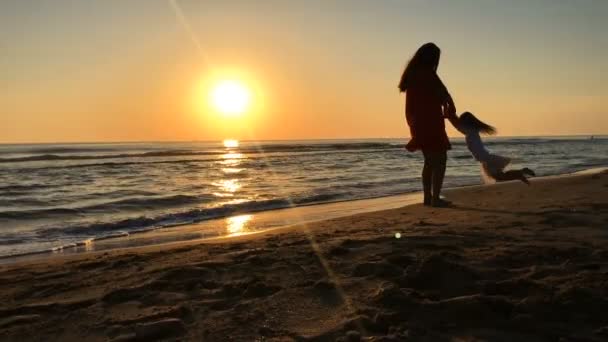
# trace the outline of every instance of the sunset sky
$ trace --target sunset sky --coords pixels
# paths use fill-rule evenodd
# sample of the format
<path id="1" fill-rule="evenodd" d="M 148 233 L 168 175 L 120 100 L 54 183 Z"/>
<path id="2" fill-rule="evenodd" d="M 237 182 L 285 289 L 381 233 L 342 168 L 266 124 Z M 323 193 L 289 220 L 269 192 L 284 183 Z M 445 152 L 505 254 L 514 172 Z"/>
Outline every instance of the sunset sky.
<path id="1" fill-rule="evenodd" d="M 268 0 L 166 1 L 160 0 L 58 1 L 12 1 L 0 2 L 0 142 L 138 141 L 248 139 L 391 138 L 408 137 L 404 116 L 404 96 L 398 92 L 397 83 L 405 63 L 422 43 L 433 41 L 443 50 L 439 74 L 452 94 L 459 112 L 469 110 L 497 127 L 501 136 L 531 135 L 607 134 L 608 54 L 608 0 L 463 1 L 411 0 Z M 240 82 L 250 91 L 250 102 L 243 115 L 223 115 L 211 105 L 210 94 L 217 82 L 228 79 Z"/>

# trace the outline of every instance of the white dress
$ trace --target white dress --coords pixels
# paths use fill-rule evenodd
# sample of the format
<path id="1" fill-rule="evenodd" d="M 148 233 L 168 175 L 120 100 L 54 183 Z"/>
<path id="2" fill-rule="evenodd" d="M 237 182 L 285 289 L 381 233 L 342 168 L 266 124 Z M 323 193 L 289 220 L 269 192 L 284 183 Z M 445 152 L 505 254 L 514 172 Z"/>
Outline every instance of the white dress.
<path id="1" fill-rule="evenodd" d="M 465 135 L 465 139 L 468 149 L 476 160 L 480 162 L 482 178 L 485 183 L 495 183 L 497 175 L 503 172 L 507 165 L 511 162 L 510 158 L 505 157 L 493 154 L 487 151 L 481 139 L 479 132 L 475 129 L 470 128 L 464 125 L 459 124 L 456 128 Z"/>

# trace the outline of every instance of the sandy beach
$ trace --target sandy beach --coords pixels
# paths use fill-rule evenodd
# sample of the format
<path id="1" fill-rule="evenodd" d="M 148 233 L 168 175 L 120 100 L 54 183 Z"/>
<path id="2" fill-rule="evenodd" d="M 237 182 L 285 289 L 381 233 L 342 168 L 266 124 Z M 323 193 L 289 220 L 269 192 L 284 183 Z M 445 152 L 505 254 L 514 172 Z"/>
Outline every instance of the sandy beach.
<path id="1" fill-rule="evenodd" d="M 88 253 L 41 259 L 0 266 L 0 341 L 119 341 L 144 340 L 251 341 L 479 341 L 604 341 L 608 336 L 608 171 L 596 173 L 534 179 L 530 187 L 518 182 L 447 190 L 446 195 L 455 202 L 453 208 L 437 209 L 418 205 L 339 218 L 241 237 Z"/>

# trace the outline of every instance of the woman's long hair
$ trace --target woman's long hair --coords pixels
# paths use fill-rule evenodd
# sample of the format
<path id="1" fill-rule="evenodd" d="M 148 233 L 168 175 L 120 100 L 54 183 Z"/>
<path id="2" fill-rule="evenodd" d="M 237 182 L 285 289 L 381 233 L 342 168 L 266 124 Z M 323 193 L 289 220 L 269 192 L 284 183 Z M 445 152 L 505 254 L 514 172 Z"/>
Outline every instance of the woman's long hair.
<path id="1" fill-rule="evenodd" d="M 460 115 L 459 119 L 460 123 L 464 125 L 474 129 L 480 132 L 488 135 L 492 135 L 496 134 L 496 129 L 492 126 L 485 123 L 480 120 L 470 112 L 465 112 Z"/>
<path id="2" fill-rule="evenodd" d="M 405 68 L 398 86 L 401 92 L 405 92 L 410 84 L 412 76 L 416 71 L 423 69 L 429 69 L 436 72 L 438 67 L 441 52 L 438 46 L 433 43 L 426 43 L 419 48 L 410 60 Z"/>

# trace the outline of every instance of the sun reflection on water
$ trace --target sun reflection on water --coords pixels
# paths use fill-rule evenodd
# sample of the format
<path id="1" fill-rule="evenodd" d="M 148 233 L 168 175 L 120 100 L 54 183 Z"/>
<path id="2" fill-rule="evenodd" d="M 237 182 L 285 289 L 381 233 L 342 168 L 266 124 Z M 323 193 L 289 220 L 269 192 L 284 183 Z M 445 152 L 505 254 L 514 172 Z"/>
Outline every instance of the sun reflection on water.
<path id="1" fill-rule="evenodd" d="M 252 219 L 253 215 L 240 215 L 227 218 L 226 221 L 228 235 L 232 236 L 245 234 L 247 231 L 247 226 L 248 222 Z"/>
<path id="2" fill-rule="evenodd" d="M 222 157 L 224 160 L 220 163 L 226 166 L 236 166 L 240 164 L 240 159 L 243 159 L 244 157 L 242 153 L 234 152 L 230 152 L 223 154 Z"/>
<path id="3" fill-rule="evenodd" d="M 243 185 L 239 179 L 230 177 L 232 175 L 246 170 L 238 167 L 241 162 L 241 160 L 246 158 L 242 153 L 236 152 L 240 141 L 232 139 L 227 139 L 222 142 L 226 148 L 226 153 L 221 155 L 222 160 L 218 163 L 222 164 L 219 168 L 226 177 L 227 178 L 220 178 L 210 184 L 218 188 L 218 191 L 213 193 L 214 196 L 219 197 L 234 197 Z"/>
<path id="4" fill-rule="evenodd" d="M 224 193 L 233 194 L 238 190 L 241 188 L 241 184 L 239 183 L 238 179 L 225 179 L 218 181 L 211 184 L 213 185 L 220 188 L 220 190 L 224 191 Z"/>
<path id="5" fill-rule="evenodd" d="M 229 148 L 237 148 L 239 145 L 237 140 L 227 139 L 223 142 L 228 151 L 220 156 L 223 160 L 219 162 L 224 166 L 220 168 L 225 175 L 234 174 L 244 171 L 244 169 L 236 167 L 240 164 L 241 160 L 246 157 L 241 153 L 235 152 Z M 220 191 L 213 193 L 217 197 L 233 197 L 235 194 L 242 186 L 238 179 L 228 178 L 224 179 L 220 179 L 212 183 L 213 186 L 218 187 Z"/>
<path id="6" fill-rule="evenodd" d="M 233 174 L 242 172 L 245 169 L 241 168 L 222 168 L 222 172 L 225 173 L 229 173 Z"/>
<path id="7" fill-rule="evenodd" d="M 92 239 L 88 239 L 84 241 L 84 247 L 85 251 L 89 252 L 93 250 L 94 248 L 94 241 Z"/>
<path id="8" fill-rule="evenodd" d="M 224 147 L 229 148 L 235 148 L 239 146 L 239 141 L 234 139 L 226 139 L 222 141 L 224 142 L 223 143 Z"/>

